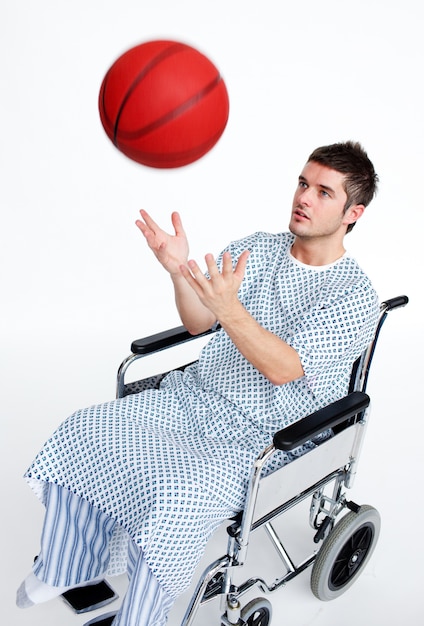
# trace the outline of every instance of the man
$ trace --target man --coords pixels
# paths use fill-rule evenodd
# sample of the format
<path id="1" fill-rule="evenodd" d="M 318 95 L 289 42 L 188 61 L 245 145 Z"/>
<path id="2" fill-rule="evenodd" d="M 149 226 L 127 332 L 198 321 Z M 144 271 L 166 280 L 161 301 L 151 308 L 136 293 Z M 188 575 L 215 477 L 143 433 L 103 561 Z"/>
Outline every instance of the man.
<path id="1" fill-rule="evenodd" d="M 375 194 L 377 179 L 374 168 L 360 144 L 348 142 L 319 148 L 312 153 L 302 171 L 294 198 L 288 234 L 257 233 L 229 245 L 215 262 L 211 254 L 206 255 L 207 275 L 202 274 L 196 261 L 188 260 L 189 247 L 179 214 L 172 213 L 173 235 L 167 233 L 143 210 L 137 224 L 152 251 L 171 277 L 181 321 L 195 335 L 220 322 L 221 328 L 201 352 L 198 363 L 181 372 L 170 372 L 159 388 L 75 413 L 59 427 L 27 472 L 27 479 L 47 506 L 40 553 L 32 571 L 18 591 L 18 606 L 26 607 L 108 573 L 118 573 L 127 564 L 130 580 L 128 592 L 112 626 L 161 626 L 175 598 L 187 588 L 206 543 L 219 524 L 242 508 L 251 464 L 259 452 L 270 443 L 274 432 L 346 394 L 352 364 L 372 338 L 378 314 L 378 299 L 367 276 L 344 250 L 344 239 Z M 311 441 L 293 452 L 275 454 L 269 472 L 313 448 L 319 441 Z"/>

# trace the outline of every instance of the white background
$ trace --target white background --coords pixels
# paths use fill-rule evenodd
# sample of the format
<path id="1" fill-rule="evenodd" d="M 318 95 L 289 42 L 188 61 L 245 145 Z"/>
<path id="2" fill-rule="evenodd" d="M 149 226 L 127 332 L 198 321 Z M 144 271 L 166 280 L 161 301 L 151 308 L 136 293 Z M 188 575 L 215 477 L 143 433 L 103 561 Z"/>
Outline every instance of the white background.
<path id="1" fill-rule="evenodd" d="M 381 177 L 380 192 L 345 243 L 372 278 L 382 299 L 406 292 L 411 304 L 388 318 L 370 381 L 373 417 L 352 499 L 376 505 L 383 518 L 382 534 L 372 561 L 352 590 L 333 603 L 319 603 L 308 590 L 308 572 L 273 597 L 275 624 L 306 625 L 366 624 L 415 626 L 422 620 L 422 468 L 420 439 L 422 330 L 420 321 L 423 213 L 423 23 L 419 0 L 333 0 L 290 2 L 239 0 L 137 0 L 17 0 L 4 5 L 0 21 L 2 128 L 0 146 L 1 361 L 2 565 L 0 569 L 3 608 L 2 623 L 15 626 L 85 623 L 57 601 L 23 612 L 14 607 L 14 593 L 38 549 L 43 509 L 21 479 L 23 472 L 54 427 L 75 408 L 113 398 L 115 370 L 134 339 L 178 324 L 168 278 L 155 262 L 134 224 L 139 208 L 146 208 L 164 225 L 170 224 L 170 211 L 180 210 L 191 244 L 191 255 L 200 261 L 206 252 L 218 253 L 229 241 L 257 230 L 286 230 L 296 179 L 309 153 L 317 146 L 347 139 L 361 140 Z M 191 166 L 174 170 L 153 170 L 131 162 L 114 148 L 101 127 L 96 103 L 103 75 L 116 58 L 133 45 L 156 38 L 178 39 L 199 48 L 220 68 L 230 96 L 230 119 L 223 137 L 209 154 Z M 197 623 L 220 624 L 216 607 L 209 604 Z M 225 550 L 221 545 L 213 551 L 213 559 Z M 178 624 L 177 610 L 169 624 Z"/>

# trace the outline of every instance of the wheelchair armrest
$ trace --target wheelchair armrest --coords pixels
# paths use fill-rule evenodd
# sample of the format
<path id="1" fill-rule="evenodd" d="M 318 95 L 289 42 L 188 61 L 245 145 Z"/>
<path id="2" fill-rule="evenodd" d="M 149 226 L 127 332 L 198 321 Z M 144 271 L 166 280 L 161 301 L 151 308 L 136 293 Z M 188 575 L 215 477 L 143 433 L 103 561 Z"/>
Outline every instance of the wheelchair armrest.
<path id="1" fill-rule="evenodd" d="M 131 350 L 133 354 L 141 355 L 145 355 L 160 351 L 170 347 L 175 346 L 200 337 L 213 333 L 216 329 L 210 329 L 197 335 L 192 335 L 186 330 L 184 326 L 180 326 L 133 341 L 131 345 Z"/>
<path id="2" fill-rule="evenodd" d="M 356 391 L 321 409 L 298 421 L 284 429 L 277 432 L 274 436 L 273 441 L 275 448 L 287 451 L 291 450 L 299 446 L 321 433 L 338 425 L 366 409 L 370 403 L 370 399 L 368 395 L 362 392 Z"/>

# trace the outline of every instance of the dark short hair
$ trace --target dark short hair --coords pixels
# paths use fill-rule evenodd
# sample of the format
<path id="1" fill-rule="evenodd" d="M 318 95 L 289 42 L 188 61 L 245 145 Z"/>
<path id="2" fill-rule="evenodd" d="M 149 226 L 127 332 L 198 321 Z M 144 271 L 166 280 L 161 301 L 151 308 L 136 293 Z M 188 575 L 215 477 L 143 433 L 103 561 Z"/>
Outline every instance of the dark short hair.
<path id="1" fill-rule="evenodd" d="M 308 158 L 308 162 L 312 161 L 328 167 L 337 171 L 345 175 L 344 184 L 344 188 L 347 195 L 347 201 L 344 209 L 346 212 L 351 205 L 361 204 L 367 207 L 377 192 L 378 178 L 373 165 L 364 149 L 358 142 L 348 141 L 345 142 L 337 143 L 315 149 Z M 353 223 L 348 226 L 347 233 L 356 225 Z"/>

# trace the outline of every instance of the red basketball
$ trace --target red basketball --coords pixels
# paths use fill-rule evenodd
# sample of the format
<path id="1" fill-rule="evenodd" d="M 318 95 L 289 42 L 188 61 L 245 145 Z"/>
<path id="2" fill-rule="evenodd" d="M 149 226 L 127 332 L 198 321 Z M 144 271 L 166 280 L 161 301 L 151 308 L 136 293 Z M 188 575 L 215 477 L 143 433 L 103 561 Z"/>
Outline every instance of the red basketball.
<path id="1" fill-rule="evenodd" d="M 99 107 L 101 122 L 108 136 L 117 148 L 129 158 L 144 165 L 157 168 L 174 168 L 186 165 L 205 155 L 216 143 L 226 127 L 229 111 L 229 102 L 226 86 L 216 67 L 200 52 L 185 44 L 172 41 L 150 41 L 132 48 L 119 57 L 106 74 L 102 83 L 99 96 Z"/>

